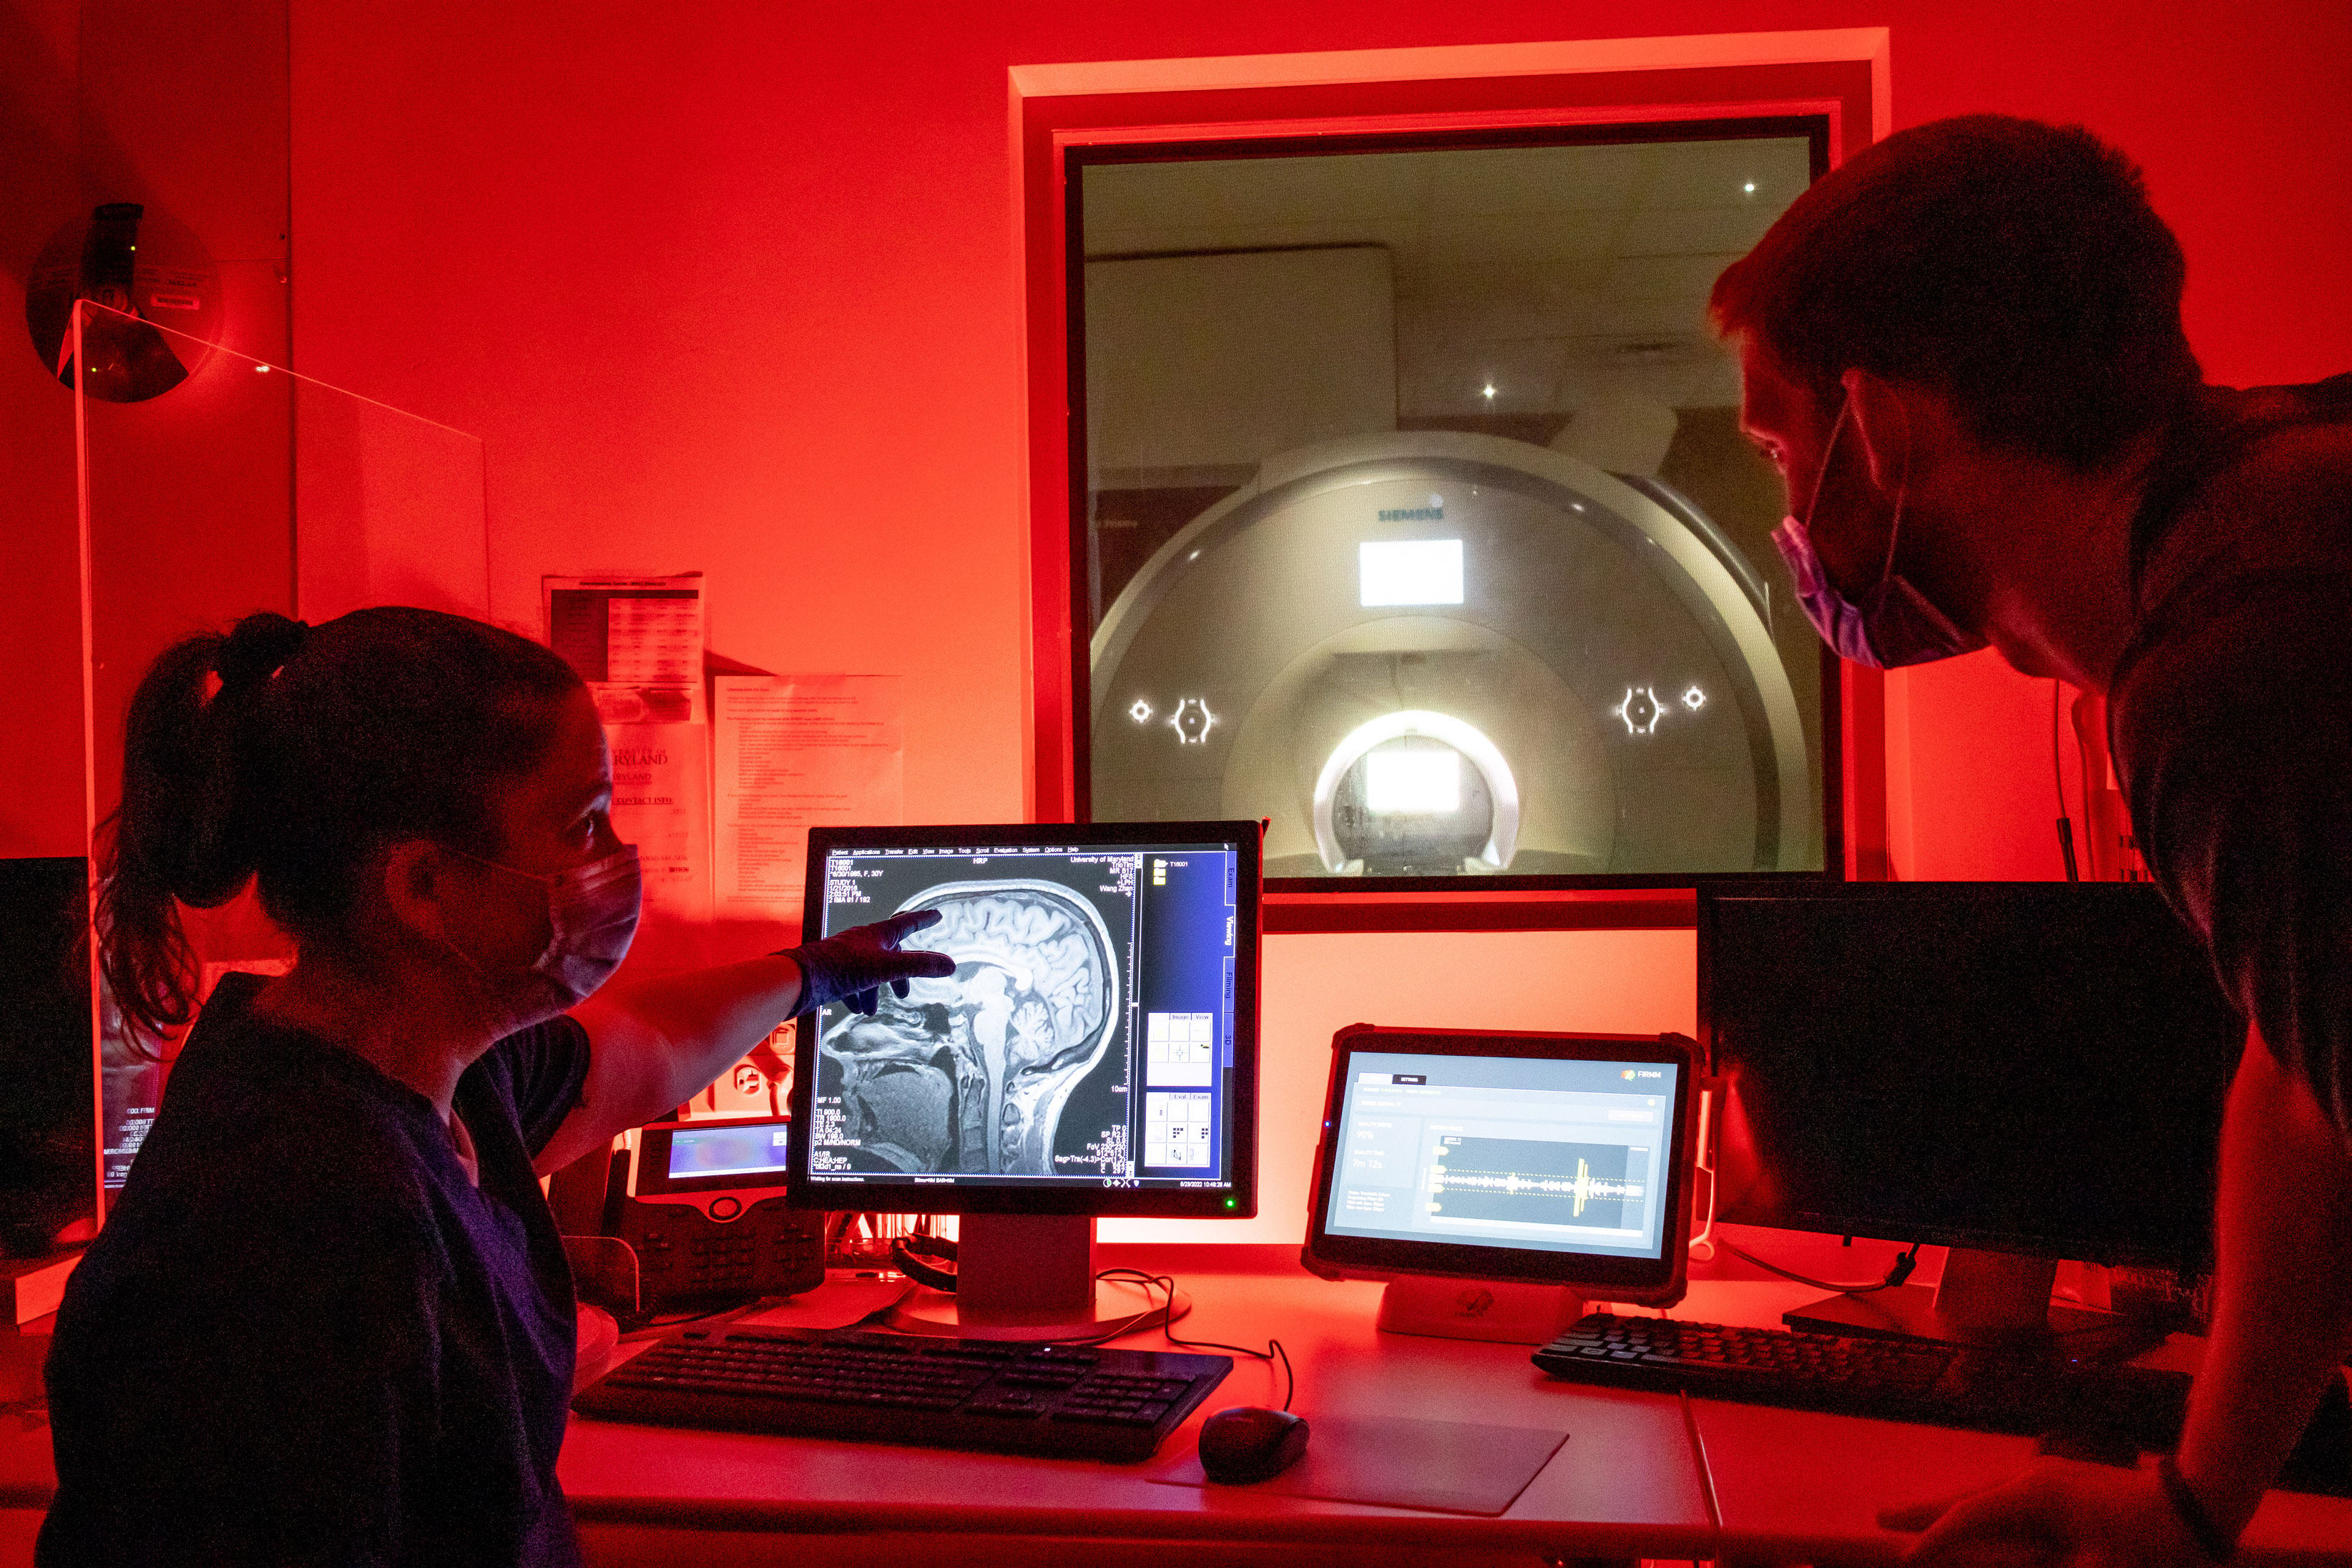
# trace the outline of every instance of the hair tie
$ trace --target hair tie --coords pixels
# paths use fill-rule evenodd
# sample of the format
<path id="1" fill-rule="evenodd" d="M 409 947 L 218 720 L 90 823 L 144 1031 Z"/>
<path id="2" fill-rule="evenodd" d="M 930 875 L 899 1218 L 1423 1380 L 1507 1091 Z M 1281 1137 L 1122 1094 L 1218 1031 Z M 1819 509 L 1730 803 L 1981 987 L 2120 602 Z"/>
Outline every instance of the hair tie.
<path id="1" fill-rule="evenodd" d="M 271 678 L 299 651 L 310 631 L 309 624 L 270 612 L 263 612 L 244 617 L 224 641 L 213 666 L 224 690 L 258 685 Z"/>

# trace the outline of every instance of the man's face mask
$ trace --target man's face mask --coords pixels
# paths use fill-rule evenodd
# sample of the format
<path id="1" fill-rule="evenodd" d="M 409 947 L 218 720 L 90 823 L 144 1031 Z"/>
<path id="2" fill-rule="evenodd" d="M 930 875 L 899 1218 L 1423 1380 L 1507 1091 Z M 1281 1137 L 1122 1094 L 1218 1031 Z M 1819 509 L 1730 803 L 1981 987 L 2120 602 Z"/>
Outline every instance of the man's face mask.
<path id="1" fill-rule="evenodd" d="M 570 1008 L 593 994 L 617 968 L 629 950 L 640 916 L 643 878 L 636 847 L 624 845 L 610 855 L 551 875 L 532 874 L 455 849 L 449 852 L 507 875 L 537 884 L 543 890 L 550 936 L 544 950 L 522 972 L 541 977 L 554 994 L 552 1006 L 534 1007 L 535 1016 L 506 1019 L 508 1034 Z M 488 980 L 499 977 L 444 938 L 445 944 Z"/>
<path id="2" fill-rule="evenodd" d="M 1985 638 L 1959 628 L 1893 567 L 1907 481 L 1898 484 L 1885 565 L 1877 581 L 1858 602 L 1845 598 L 1832 584 L 1811 540 L 1810 529 L 1851 407 L 1850 397 L 1841 406 L 1814 480 L 1804 520 L 1787 516 L 1771 538 L 1794 575 L 1799 600 L 1813 627 L 1840 657 L 1874 668 L 1891 668 L 1958 656 L 1988 646 Z"/>

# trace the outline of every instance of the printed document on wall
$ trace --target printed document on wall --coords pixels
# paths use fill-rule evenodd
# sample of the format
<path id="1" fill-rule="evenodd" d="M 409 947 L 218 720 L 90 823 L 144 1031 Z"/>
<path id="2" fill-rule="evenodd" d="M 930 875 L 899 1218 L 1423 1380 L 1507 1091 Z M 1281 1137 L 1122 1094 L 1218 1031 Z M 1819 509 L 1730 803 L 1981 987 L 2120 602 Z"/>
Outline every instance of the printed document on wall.
<path id="1" fill-rule="evenodd" d="M 709 783 L 709 737 L 703 683 L 705 629 L 701 574 L 665 575 L 546 576 L 541 584 L 549 645 L 586 680 L 606 731 L 614 768 L 613 828 L 621 839 L 637 847 L 645 879 L 645 920 L 635 944 L 641 957 L 673 963 L 696 962 L 711 913 Z"/>
<path id="2" fill-rule="evenodd" d="M 647 925 L 640 928 L 639 945 L 657 930 L 656 922 L 673 921 L 698 926 L 710 920 L 709 817 L 709 728 L 702 723 L 608 723 L 604 727 L 612 754 L 614 791 L 611 818 L 614 834 L 639 849 Z"/>
<path id="3" fill-rule="evenodd" d="M 771 919 L 797 926 L 802 911 L 807 830 L 814 825 L 897 825 L 903 817 L 903 756 L 898 677 L 797 673 L 769 677 L 719 676 L 715 681 L 716 893 L 721 918 Z"/>
<path id="4" fill-rule="evenodd" d="M 567 660 L 589 685 L 601 716 L 608 725 L 702 722 L 705 628 L 701 573 L 658 576 L 546 576 L 541 582 L 549 646 Z"/>

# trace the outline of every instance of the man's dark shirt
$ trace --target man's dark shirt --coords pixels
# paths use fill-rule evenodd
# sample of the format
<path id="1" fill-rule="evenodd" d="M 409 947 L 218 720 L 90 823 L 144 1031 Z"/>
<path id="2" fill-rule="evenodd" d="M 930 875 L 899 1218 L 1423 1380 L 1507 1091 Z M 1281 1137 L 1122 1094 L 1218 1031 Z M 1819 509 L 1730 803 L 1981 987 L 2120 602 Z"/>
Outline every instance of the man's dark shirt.
<path id="1" fill-rule="evenodd" d="M 2167 898 L 2208 946 L 2224 989 L 2284 1068 L 2306 1082 L 2340 1130 L 2352 1135 L 2352 374 L 2304 387 L 2208 390 L 2197 410 L 2174 429 L 2147 486 L 2131 542 L 2137 624 L 2111 680 L 2111 731 L 2138 840 Z"/>
<path id="2" fill-rule="evenodd" d="M 36 1551 L 41 1568 L 104 1564 L 577 1564 L 579 1548 L 553 1470 L 564 1429 L 576 1335 L 571 1279 L 530 1162 L 578 1100 L 590 1058 L 585 1032 L 564 1016 L 501 1040 L 463 1075 L 454 1101 L 476 1148 L 481 1185 L 470 1183 L 432 1102 L 333 1044 L 254 1016 L 252 976 L 226 976 L 177 1059 L 163 1103 L 109 1222 L 69 1282 L 47 1372 L 60 1488 Z"/>

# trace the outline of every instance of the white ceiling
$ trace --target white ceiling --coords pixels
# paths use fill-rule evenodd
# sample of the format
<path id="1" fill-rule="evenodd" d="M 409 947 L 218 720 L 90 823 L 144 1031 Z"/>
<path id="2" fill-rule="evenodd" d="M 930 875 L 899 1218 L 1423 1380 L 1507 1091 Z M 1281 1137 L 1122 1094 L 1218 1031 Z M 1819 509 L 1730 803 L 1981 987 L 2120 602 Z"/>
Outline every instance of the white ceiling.
<path id="1" fill-rule="evenodd" d="M 1087 166 L 1082 195 L 1087 258 L 1368 244 L 1390 249 L 1394 275 L 1399 412 L 1403 417 L 1572 411 L 1601 392 L 1635 392 L 1680 408 L 1736 404 L 1737 368 L 1705 324 L 1705 300 L 1717 273 L 1753 243 L 1809 182 L 1809 151 L 1801 138 L 1432 151 Z"/>

